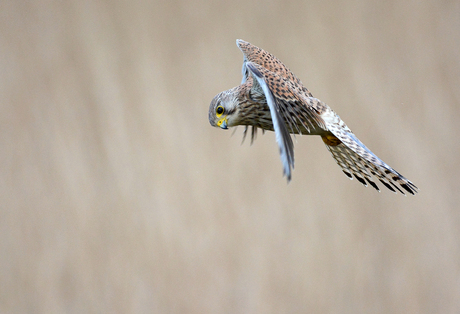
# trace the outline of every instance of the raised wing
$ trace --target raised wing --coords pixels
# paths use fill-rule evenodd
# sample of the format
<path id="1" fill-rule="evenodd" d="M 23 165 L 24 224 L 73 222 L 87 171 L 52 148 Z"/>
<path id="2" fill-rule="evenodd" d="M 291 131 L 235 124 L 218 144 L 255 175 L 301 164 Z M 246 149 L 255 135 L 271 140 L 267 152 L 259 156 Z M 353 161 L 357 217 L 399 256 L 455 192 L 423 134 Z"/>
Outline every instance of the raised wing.
<path id="1" fill-rule="evenodd" d="M 255 63 L 261 66 L 271 72 L 275 73 L 286 80 L 289 81 L 298 86 L 300 91 L 307 97 L 312 97 L 311 93 L 308 90 L 296 76 L 277 58 L 268 52 L 261 49 L 247 42 L 240 39 L 236 40 L 237 45 L 244 55 L 244 59 L 242 71 L 243 77 L 242 84 L 245 82 L 249 74 L 247 71 L 246 63 L 251 62 Z"/>
<path id="2" fill-rule="evenodd" d="M 263 78 L 274 97 L 280 113 L 284 120 L 290 132 L 299 134 L 306 133 L 310 133 L 311 131 L 320 129 L 327 130 L 324 122 L 321 117 L 321 113 L 331 109 L 321 102 L 308 102 L 312 97 L 306 96 L 302 89 L 303 86 L 296 84 L 280 75 L 265 68 L 258 64 L 251 62 L 245 62 L 247 71 L 254 68 Z"/>

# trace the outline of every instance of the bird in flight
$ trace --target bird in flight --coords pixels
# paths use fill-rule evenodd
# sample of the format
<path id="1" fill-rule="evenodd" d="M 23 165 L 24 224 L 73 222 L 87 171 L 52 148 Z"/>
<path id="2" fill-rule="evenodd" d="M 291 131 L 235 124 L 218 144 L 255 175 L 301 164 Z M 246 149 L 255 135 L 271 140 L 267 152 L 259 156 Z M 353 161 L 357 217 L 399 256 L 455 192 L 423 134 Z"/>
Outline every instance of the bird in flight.
<path id="1" fill-rule="evenodd" d="M 415 195 L 419 190 L 414 184 L 384 162 L 366 147 L 352 132 L 336 113 L 326 104 L 313 96 L 297 77 L 278 59 L 271 54 L 243 40 L 236 40 L 237 45 L 244 55 L 244 60 L 242 70 L 243 77 L 241 85 L 220 93 L 213 98 L 209 108 L 209 121 L 212 126 L 224 129 L 240 125 L 245 126 L 243 142 L 249 126 L 252 126 L 251 137 L 251 143 L 254 139 L 258 129 L 274 131 L 279 148 L 284 171 L 288 181 L 291 181 L 291 170 L 294 166 L 294 155 L 293 142 L 290 134 L 319 135 L 335 160 L 347 177 L 351 179 L 355 178 L 365 186 L 370 185 L 380 191 L 373 178 L 378 179 L 385 187 L 394 192 L 408 193 Z"/>

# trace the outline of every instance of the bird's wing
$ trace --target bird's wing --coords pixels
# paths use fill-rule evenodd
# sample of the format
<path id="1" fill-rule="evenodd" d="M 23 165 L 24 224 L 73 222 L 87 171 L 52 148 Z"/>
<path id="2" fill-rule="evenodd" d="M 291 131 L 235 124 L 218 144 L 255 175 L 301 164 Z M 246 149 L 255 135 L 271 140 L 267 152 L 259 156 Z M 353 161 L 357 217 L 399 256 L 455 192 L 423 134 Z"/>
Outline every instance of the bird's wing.
<path id="1" fill-rule="evenodd" d="M 252 62 L 246 63 L 248 73 L 252 74 L 253 80 L 252 89 L 256 92 L 265 96 L 270 112 L 277 142 L 279 147 L 282 163 L 283 163 L 284 173 L 287 177 L 288 183 L 291 179 L 291 170 L 294 166 L 294 153 L 293 142 L 291 138 L 285 122 L 281 114 L 279 106 L 272 91 L 267 83 L 267 79 L 257 68 Z"/>
<path id="2" fill-rule="evenodd" d="M 366 186 L 369 184 L 380 192 L 379 187 L 375 183 L 371 175 L 375 176 L 382 184 L 395 193 L 398 191 L 405 195 L 405 191 L 415 196 L 419 189 L 410 181 L 404 177 L 395 170 L 390 167 L 383 162 L 376 156 L 366 148 L 365 151 L 372 154 L 370 159 L 376 159 L 380 162 L 375 163 L 366 158 L 361 157 L 355 150 L 350 148 L 343 142 L 337 145 L 328 145 L 326 142 L 326 146 L 344 173 L 352 180 L 353 176 L 361 183 Z M 383 163 L 386 166 L 382 166 Z"/>
<path id="3" fill-rule="evenodd" d="M 301 134 L 301 128 L 308 130 L 321 128 L 325 129 L 324 122 L 318 114 L 328 108 L 322 108 L 323 104 L 314 104 L 316 107 L 309 105 L 305 102 L 306 98 L 300 86 L 285 78 L 276 73 L 272 72 L 258 64 L 249 61 L 245 63 L 245 70 L 253 79 L 252 92 L 264 95 L 270 110 L 271 116 L 276 137 L 280 150 L 281 157 L 285 173 L 290 181 L 291 169 L 294 165 L 294 156 L 292 140 L 289 133 L 297 133 Z"/>
<path id="4" fill-rule="evenodd" d="M 372 175 L 376 177 L 379 181 L 389 189 L 394 192 L 398 191 L 405 195 L 404 190 L 413 195 L 417 193 L 418 189 L 414 184 L 384 162 L 363 144 L 351 131 L 335 112 L 330 109 L 323 112 L 321 116 L 328 131 L 332 133 L 331 137 L 323 136 L 323 140 L 334 158 L 345 174 L 351 179 L 354 177 L 366 187 L 368 183 L 376 189 L 380 190 L 372 180 Z M 321 101 L 315 98 L 310 98 L 309 103 L 321 103 Z"/>
<path id="5" fill-rule="evenodd" d="M 301 134 L 301 127 L 305 128 L 309 133 L 310 130 L 320 128 L 327 131 L 324 122 L 321 117 L 321 113 L 331 109 L 322 102 L 308 102 L 308 100 L 314 98 L 306 96 L 301 86 L 282 76 L 277 73 L 273 72 L 258 64 L 249 61 L 245 63 L 246 71 L 251 74 L 255 82 L 258 76 L 262 78 L 275 99 L 278 110 L 287 126 L 290 133 L 296 133 Z M 253 89 L 257 89 L 257 86 L 253 87 Z"/>
<path id="6" fill-rule="evenodd" d="M 308 97 L 312 97 L 311 93 L 308 90 L 296 76 L 277 58 L 268 52 L 249 43 L 240 39 L 236 40 L 237 45 L 244 55 L 244 59 L 242 71 L 243 77 L 242 84 L 246 81 L 249 75 L 246 65 L 247 62 L 252 62 L 257 64 L 261 66 L 271 72 L 275 73 L 286 80 L 291 82 L 296 85 L 303 94 Z"/>
<path id="7" fill-rule="evenodd" d="M 237 45 L 244 55 L 244 59 L 242 71 L 243 77 L 242 84 L 249 79 L 251 74 L 248 65 L 249 64 L 254 67 L 266 78 L 266 82 L 277 100 L 281 113 L 285 120 L 291 133 L 301 133 L 299 127 L 303 126 L 307 132 L 318 127 L 324 129 L 325 127 L 322 120 L 319 115 L 330 107 L 322 103 L 316 103 L 309 105 L 306 100 L 313 96 L 302 83 L 280 60 L 268 52 L 238 38 Z"/>

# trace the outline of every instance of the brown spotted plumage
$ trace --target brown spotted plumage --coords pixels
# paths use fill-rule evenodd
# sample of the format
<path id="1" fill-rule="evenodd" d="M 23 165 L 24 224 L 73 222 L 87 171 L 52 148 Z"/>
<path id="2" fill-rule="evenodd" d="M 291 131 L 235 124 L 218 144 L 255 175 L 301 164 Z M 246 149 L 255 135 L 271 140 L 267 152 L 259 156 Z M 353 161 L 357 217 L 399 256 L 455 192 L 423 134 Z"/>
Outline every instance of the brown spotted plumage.
<path id="1" fill-rule="evenodd" d="M 379 191 L 379 186 L 373 181 L 376 177 L 381 183 L 393 192 L 409 193 L 415 195 L 419 189 L 411 182 L 381 160 L 364 145 L 351 131 L 335 112 L 324 103 L 314 97 L 296 76 L 278 59 L 269 53 L 245 41 L 237 40 L 237 44 L 244 56 L 243 69 L 243 77 L 241 85 L 220 93 L 213 98 L 209 110 L 209 120 L 212 126 L 220 127 L 224 129 L 235 126 L 245 125 L 243 141 L 249 126 L 252 126 L 251 141 L 255 138 L 258 129 L 274 131 L 279 148 L 285 174 L 289 182 L 291 178 L 291 170 L 294 166 L 294 157 L 293 144 L 290 134 L 320 135 L 334 158 L 345 174 L 351 179 L 355 178 L 365 186 L 370 185 Z"/>

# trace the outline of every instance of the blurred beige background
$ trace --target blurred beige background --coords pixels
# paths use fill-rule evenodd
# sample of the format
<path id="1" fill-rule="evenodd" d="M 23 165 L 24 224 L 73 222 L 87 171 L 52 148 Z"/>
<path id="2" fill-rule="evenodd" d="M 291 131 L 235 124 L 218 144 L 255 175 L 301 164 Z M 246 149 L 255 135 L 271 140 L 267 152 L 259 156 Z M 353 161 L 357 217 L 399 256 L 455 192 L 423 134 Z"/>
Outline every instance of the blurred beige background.
<path id="1" fill-rule="evenodd" d="M 460 313 L 460 214 L 459 167 L 460 69 L 460 2 L 456 1 L 154 1 L 2 1 L 0 5 L 0 313 Z M 379 193 L 345 177 L 318 137 L 296 137 L 296 166 L 291 184 L 286 185 L 273 133 L 260 134 L 254 145 L 241 145 L 242 127 L 234 134 L 209 126 L 207 112 L 213 95 L 240 83 L 242 56 L 234 42 L 239 37 L 280 57 L 317 97 L 329 104 L 367 146 L 421 189 L 417 197 L 406 197 L 383 190 Z"/>

